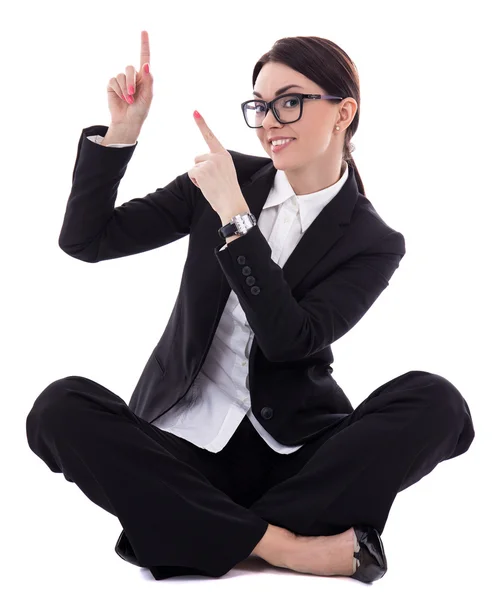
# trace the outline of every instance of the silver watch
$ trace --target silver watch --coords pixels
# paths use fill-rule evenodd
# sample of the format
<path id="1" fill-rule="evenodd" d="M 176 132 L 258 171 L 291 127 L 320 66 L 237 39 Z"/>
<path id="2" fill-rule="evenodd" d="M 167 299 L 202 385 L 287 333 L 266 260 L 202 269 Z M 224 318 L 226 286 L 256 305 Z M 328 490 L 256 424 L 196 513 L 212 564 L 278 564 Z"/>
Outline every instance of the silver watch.
<path id="1" fill-rule="evenodd" d="M 250 212 L 246 212 L 244 213 L 240 213 L 232 217 L 229 223 L 219 228 L 218 233 L 223 240 L 234 235 L 244 235 L 246 232 L 257 224 L 257 218 Z"/>

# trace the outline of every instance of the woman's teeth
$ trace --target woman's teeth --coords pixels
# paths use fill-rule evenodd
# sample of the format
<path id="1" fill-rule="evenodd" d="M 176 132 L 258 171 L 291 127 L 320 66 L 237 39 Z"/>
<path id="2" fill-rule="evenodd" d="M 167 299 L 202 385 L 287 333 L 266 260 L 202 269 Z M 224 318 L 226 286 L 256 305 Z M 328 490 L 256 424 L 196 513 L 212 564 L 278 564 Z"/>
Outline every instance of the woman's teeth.
<path id="1" fill-rule="evenodd" d="M 282 145 L 282 144 L 292 140 L 293 138 L 289 138 L 285 139 L 273 140 L 272 143 L 273 146 L 278 145 Z"/>
<path id="2" fill-rule="evenodd" d="M 272 142 L 271 145 L 272 152 L 276 153 L 279 152 L 283 151 L 293 140 L 294 142 L 294 138 L 289 138 L 291 139 L 283 140 L 278 140 L 276 143 Z"/>

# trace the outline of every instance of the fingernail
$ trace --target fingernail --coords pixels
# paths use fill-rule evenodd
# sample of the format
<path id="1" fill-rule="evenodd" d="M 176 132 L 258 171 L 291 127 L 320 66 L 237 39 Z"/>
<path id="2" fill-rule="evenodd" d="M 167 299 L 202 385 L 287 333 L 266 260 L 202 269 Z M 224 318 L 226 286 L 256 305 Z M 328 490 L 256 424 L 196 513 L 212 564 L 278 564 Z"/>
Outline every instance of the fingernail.
<path id="1" fill-rule="evenodd" d="M 133 95 L 134 93 L 134 89 L 133 85 L 129 85 L 128 91 L 130 95 Z"/>
<path id="2" fill-rule="evenodd" d="M 149 70 L 149 63 L 147 63 L 144 65 L 144 69 L 146 73 L 147 73 L 151 72 Z"/>
<path id="3" fill-rule="evenodd" d="M 198 119 L 201 117 L 200 113 L 196 110 L 194 112 L 194 116 L 197 120 Z"/>

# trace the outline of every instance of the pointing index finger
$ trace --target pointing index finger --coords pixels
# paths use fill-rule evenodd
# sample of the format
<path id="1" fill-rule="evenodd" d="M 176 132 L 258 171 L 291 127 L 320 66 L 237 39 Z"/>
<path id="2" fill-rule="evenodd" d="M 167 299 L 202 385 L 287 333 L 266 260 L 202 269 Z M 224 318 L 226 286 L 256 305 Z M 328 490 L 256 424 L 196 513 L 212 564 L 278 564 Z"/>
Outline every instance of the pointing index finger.
<path id="1" fill-rule="evenodd" d="M 141 40 L 140 63 L 140 70 L 145 63 L 150 63 L 150 50 L 148 32 L 144 29 L 141 33 Z"/>
<path id="2" fill-rule="evenodd" d="M 216 152 L 225 151 L 224 147 L 208 126 L 204 118 L 200 115 L 197 119 L 195 116 L 195 120 L 209 148 L 211 152 Z"/>

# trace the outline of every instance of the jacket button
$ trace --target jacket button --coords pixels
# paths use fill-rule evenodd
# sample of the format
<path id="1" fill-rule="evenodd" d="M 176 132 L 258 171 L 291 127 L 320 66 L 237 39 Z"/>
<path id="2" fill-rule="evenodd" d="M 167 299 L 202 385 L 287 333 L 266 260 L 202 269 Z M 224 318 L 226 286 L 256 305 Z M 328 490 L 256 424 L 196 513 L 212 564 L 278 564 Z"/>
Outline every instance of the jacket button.
<path id="1" fill-rule="evenodd" d="M 254 277 L 252 276 L 248 276 L 246 279 L 246 283 L 250 286 L 252 286 L 255 282 L 256 281 Z"/>
<path id="2" fill-rule="evenodd" d="M 244 275 L 250 275 L 251 273 L 251 268 L 249 266 L 245 266 L 244 268 L 243 266 L 242 273 Z"/>
<path id="3" fill-rule="evenodd" d="M 260 293 L 260 288 L 257 286 L 253 286 L 250 291 L 254 295 L 256 295 Z"/>
<path id="4" fill-rule="evenodd" d="M 243 265 L 245 264 L 246 260 L 245 256 L 243 255 L 241 255 L 237 257 L 237 260 L 238 264 Z"/>
<path id="5" fill-rule="evenodd" d="M 268 419 L 272 418 L 273 414 L 273 409 L 270 407 L 263 407 L 261 411 L 261 415 L 263 418 L 268 420 Z"/>

